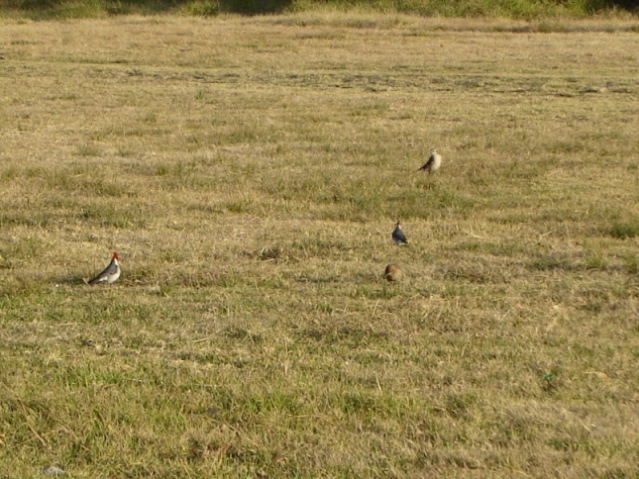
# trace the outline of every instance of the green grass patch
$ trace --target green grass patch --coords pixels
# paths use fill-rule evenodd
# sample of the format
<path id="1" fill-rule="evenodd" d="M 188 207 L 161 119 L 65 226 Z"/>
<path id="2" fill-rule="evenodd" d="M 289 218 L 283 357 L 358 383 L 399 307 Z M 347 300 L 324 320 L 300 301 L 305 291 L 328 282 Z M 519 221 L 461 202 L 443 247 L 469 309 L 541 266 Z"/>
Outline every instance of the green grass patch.
<path id="1" fill-rule="evenodd" d="M 609 234 L 614 238 L 621 239 L 635 238 L 633 237 L 639 236 L 639 221 L 634 220 L 629 222 L 623 222 L 617 221 L 613 223 L 609 230 Z"/>

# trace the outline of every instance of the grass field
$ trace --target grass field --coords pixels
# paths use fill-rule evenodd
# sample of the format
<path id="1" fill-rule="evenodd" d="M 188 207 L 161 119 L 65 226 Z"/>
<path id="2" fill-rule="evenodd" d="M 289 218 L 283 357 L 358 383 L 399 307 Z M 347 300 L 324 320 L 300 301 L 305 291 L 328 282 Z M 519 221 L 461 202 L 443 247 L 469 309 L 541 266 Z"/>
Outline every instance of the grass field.
<path id="1" fill-rule="evenodd" d="M 45 466 L 58 466 L 72 477 L 165 478 L 185 477 L 408 478 L 639 478 L 639 134 L 639 36 L 636 22 L 615 20 L 543 23 L 430 19 L 394 15 L 317 13 L 247 18 L 120 17 L 116 19 L 55 22 L 2 21 L 0 35 L 0 478 L 37 477 Z M 123 274 L 115 285 L 89 287 L 82 282 L 105 266 L 114 250 L 120 254 Z M 416 172 L 434 146 L 444 156 L 441 171 L 431 176 Z M 403 280 L 388 285 L 381 276 L 391 261 L 403 267 Z M 399 217 L 411 245 L 398 248 L 389 235 Z"/>

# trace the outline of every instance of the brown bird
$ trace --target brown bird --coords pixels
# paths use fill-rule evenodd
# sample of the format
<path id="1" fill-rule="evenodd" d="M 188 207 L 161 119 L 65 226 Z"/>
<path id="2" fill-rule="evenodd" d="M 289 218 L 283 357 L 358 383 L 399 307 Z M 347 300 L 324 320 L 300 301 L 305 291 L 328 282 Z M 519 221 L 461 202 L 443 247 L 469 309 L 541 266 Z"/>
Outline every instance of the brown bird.
<path id="1" fill-rule="evenodd" d="M 396 264 L 392 263 L 387 265 L 384 272 L 384 277 L 387 281 L 391 282 L 395 282 L 400 280 L 403 276 L 403 272 L 401 268 Z"/>
<path id="2" fill-rule="evenodd" d="M 441 165 L 442 157 L 436 151 L 436 149 L 432 148 L 430 154 L 429 159 L 417 171 L 427 171 L 431 174 L 439 169 Z"/>

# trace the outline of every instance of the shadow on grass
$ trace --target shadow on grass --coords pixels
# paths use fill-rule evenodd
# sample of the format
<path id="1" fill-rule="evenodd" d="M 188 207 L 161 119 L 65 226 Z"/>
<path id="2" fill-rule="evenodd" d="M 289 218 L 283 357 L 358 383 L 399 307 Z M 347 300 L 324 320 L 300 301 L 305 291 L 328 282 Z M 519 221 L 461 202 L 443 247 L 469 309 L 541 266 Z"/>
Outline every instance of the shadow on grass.
<path id="1" fill-rule="evenodd" d="M 87 285 L 90 278 L 81 276 L 78 274 L 66 276 L 59 277 L 55 277 L 50 279 L 49 283 L 56 285 L 83 285 L 81 286 Z"/>

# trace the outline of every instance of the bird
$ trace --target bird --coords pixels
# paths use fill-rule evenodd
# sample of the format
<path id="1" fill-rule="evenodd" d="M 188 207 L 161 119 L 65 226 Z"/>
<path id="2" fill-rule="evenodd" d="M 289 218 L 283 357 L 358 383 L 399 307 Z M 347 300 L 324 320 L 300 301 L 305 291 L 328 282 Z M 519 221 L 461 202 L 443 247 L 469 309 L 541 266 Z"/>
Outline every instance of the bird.
<path id="1" fill-rule="evenodd" d="M 99 283 L 105 283 L 112 284 L 119 278 L 121 273 L 121 269 L 119 263 L 119 258 L 117 252 L 114 252 L 112 259 L 108 266 L 100 273 L 94 278 L 87 283 L 91 285 Z"/>
<path id="2" fill-rule="evenodd" d="M 442 157 L 436 151 L 436 149 L 432 148 L 430 154 L 429 159 L 417 171 L 427 171 L 431 174 L 439 169 L 441 165 Z"/>
<path id="3" fill-rule="evenodd" d="M 387 281 L 392 282 L 399 281 L 402 277 L 403 273 L 401 268 L 397 264 L 391 263 L 386 266 L 384 273 L 384 277 Z"/>
<path id="4" fill-rule="evenodd" d="M 394 242 L 398 245 L 407 245 L 408 241 L 401 227 L 401 224 L 399 220 L 398 220 L 392 232 L 392 238 Z"/>

